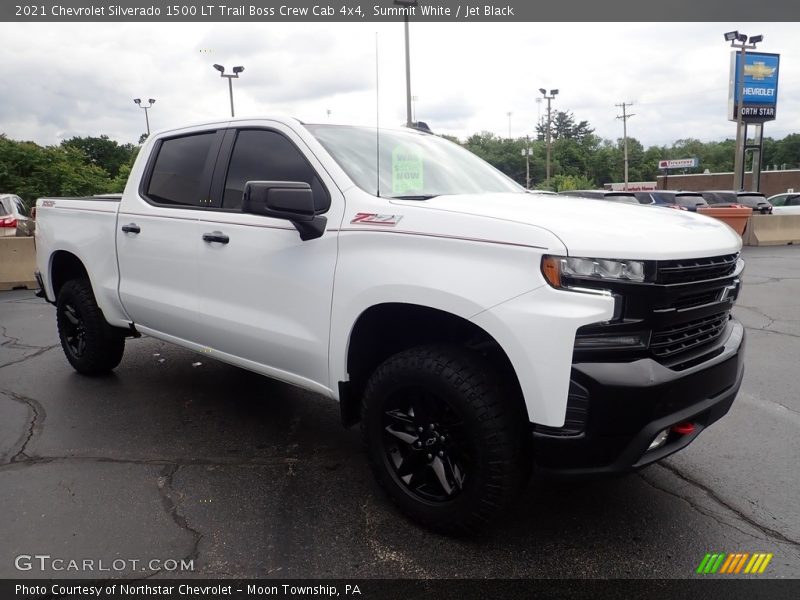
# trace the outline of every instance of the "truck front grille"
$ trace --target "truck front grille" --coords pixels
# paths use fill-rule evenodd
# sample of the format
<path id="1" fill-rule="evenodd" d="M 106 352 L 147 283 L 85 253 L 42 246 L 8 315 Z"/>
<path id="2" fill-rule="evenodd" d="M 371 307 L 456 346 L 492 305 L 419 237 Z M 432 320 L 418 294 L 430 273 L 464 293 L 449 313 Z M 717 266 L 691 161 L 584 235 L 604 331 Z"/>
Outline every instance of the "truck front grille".
<path id="1" fill-rule="evenodd" d="M 704 347 L 713 345 L 723 334 L 727 327 L 731 309 L 737 297 L 740 283 L 739 276 L 743 267 L 737 253 L 705 258 L 661 261 L 650 264 L 648 281 L 642 283 L 581 281 L 582 284 L 609 289 L 618 299 L 621 314 L 611 322 L 588 325 L 580 328 L 576 335 L 628 335 L 649 338 L 647 346 L 612 349 L 613 356 L 619 360 L 634 360 L 648 356 L 671 368 L 679 369 L 687 360 L 692 361 L 703 355 Z M 576 347 L 574 357 L 576 361 L 609 360 L 608 348 L 593 350 Z"/>
<path id="2" fill-rule="evenodd" d="M 657 265 L 656 283 L 663 284 L 673 284 L 694 282 L 725 277 L 734 273 L 739 254 L 735 253 L 721 256 L 707 258 L 663 261 L 659 261 Z"/>
<path id="3" fill-rule="evenodd" d="M 719 313 L 663 329 L 654 331 L 651 338 L 650 349 L 654 357 L 661 359 L 670 359 L 708 343 L 712 342 L 718 338 L 724 329 L 729 317 L 729 311 Z"/>

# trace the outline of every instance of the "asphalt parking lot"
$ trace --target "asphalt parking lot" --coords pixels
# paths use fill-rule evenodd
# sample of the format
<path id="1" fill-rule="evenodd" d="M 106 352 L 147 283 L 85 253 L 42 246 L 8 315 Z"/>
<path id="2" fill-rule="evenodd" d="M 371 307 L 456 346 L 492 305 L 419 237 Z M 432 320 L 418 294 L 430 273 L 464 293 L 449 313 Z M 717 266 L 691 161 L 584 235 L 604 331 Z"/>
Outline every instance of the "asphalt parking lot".
<path id="1" fill-rule="evenodd" d="M 98 577 L 96 572 L 17 571 L 16 556 L 40 554 L 66 559 L 126 560 L 124 567 L 102 576 L 131 577 L 517 577 L 691 577 L 706 552 L 774 552 L 774 557 L 764 577 L 800 577 L 800 384 L 800 247 L 746 248 L 745 286 L 735 312 L 748 328 L 746 372 L 742 390 L 730 413 L 683 452 L 633 475 L 601 481 L 557 482 L 534 478 L 516 509 L 480 539 L 457 540 L 430 533 L 398 515 L 373 482 L 356 431 L 341 429 L 337 406 L 330 401 L 152 339 L 129 340 L 122 364 L 111 376 L 91 379 L 72 372 L 58 345 L 53 308 L 24 289 L 0 294 L 0 577 Z M 193 570 L 174 573 L 149 561 L 192 560 Z"/>

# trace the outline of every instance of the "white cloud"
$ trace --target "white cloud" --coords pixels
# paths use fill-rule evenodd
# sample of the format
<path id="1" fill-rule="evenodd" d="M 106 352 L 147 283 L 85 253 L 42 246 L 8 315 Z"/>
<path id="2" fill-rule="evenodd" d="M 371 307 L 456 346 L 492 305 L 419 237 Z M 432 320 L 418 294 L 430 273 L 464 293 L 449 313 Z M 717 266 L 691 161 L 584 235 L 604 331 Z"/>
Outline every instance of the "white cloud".
<path id="1" fill-rule="evenodd" d="M 72 135 L 108 135 L 121 141 L 136 141 L 144 128 L 144 115 L 131 100 L 135 97 L 158 99 L 150 114 L 153 128 L 167 128 L 228 115 L 228 87 L 210 64 L 245 65 L 245 73 L 233 83 L 237 115 L 288 113 L 308 121 L 331 120 L 364 124 L 375 124 L 375 40 L 378 33 L 381 125 L 396 126 L 405 121 L 405 80 L 402 24 L 319 23 L 137 24 L 2 24 L 0 30 L 6 47 L 15 49 L 3 67 L 7 88 L 0 109 L 0 130 L 13 138 L 52 144 Z M 669 143 L 680 138 L 721 139 L 734 136 L 733 124 L 726 119 L 729 50 L 721 35 L 738 24 L 637 23 L 609 24 L 553 23 L 411 23 L 412 93 L 417 96 L 416 116 L 438 131 L 463 137 L 485 129 L 507 136 L 510 110 L 513 136 L 532 133 L 543 104 L 537 105 L 538 87 L 559 88 L 553 109 L 572 110 L 579 120 L 588 120 L 600 136 L 613 139 L 622 136 L 616 103 L 633 100 L 635 117 L 629 121 L 629 133 L 647 145 Z M 800 115 L 800 40 L 794 23 L 748 23 L 746 32 L 766 36 L 760 49 L 783 54 L 777 122 L 766 125 L 766 135 L 780 136 L 793 132 Z"/>

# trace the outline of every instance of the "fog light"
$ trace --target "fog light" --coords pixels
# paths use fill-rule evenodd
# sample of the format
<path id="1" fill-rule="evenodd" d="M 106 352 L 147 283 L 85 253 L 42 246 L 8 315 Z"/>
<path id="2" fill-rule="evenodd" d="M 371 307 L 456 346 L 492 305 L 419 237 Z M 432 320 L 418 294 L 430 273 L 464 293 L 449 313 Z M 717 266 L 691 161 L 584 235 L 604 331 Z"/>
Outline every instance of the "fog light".
<path id="1" fill-rule="evenodd" d="M 669 433 L 669 429 L 665 429 L 660 432 L 657 435 L 651 443 L 647 450 L 648 452 L 656 449 L 662 446 L 666 443 Z"/>
<path id="2" fill-rule="evenodd" d="M 647 334 L 641 333 L 635 333 L 631 334 L 577 334 L 574 345 L 575 349 L 588 350 L 594 350 L 620 348 L 646 348 L 648 343 Z"/>

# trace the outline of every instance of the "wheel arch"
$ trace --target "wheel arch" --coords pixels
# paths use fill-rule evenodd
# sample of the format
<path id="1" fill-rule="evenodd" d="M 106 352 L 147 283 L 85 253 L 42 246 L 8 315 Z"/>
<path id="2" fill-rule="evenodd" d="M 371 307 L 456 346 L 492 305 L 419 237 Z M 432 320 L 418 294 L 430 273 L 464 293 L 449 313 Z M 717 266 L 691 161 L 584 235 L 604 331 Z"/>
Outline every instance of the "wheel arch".
<path id="1" fill-rule="evenodd" d="M 65 283 L 73 279 L 82 278 L 87 278 L 91 281 L 88 271 L 83 262 L 78 256 L 71 252 L 66 250 L 58 250 L 53 252 L 50 258 L 49 269 L 50 280 L 55 302 L 58 297 L 58 293 Z"/>
<path id="2" fill-rule="evenodd" d="M 512 405 L 521 411 L 520 417 L 528 418 L 519 380 L 508 356 L 498 342 L 484 329 L 461 316 L 439 309 L 412 303 L 387 302 L 373 305 L 366 309 L 358 316 L 351 329 L 346 354 L 346 370 L 349 380 L 339 382 L 340 407 L 343 425 L 350 426 L 360 421 L 360 398 L 367 380 L 377 367 L 391 356 L 407 349 L 428 344 L 443 343 L 458 345 L 483 356 L 495 371 L 512 399 Z"/>

